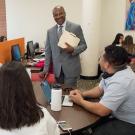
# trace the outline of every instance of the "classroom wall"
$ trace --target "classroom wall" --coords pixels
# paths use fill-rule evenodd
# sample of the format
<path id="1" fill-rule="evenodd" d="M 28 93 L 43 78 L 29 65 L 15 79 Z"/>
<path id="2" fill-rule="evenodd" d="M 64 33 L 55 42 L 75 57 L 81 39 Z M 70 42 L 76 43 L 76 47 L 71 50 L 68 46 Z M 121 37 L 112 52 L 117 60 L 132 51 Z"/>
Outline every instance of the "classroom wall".
<path id="1" fill-rule="evenodd" d="M 110 44 L 114 39 L 115 35 L 120 32 L 121 34 L 122 32 L 125 36 L 128 35 L 128 34 L 133 36 L 134 40 L 135 43 L 135 31 L 125 31 L 125 26 L 126 10 L 126 0 L 102 0 L 102 12 L 101 17 L 102 15 L 101 22 L 101 34 L 100 32 L 101 38 L 101 50 L 106 46 Z"/>
<path id="2" fill-rule="evenodd" d="M 52 27 L 55 23 L 52 16 L 52 10 L 54 6 L 58 5 L 62 5 L 65 7 L 67 14 L 67 19 L 69 20 L 80 24 L 82 16 L 81 15 L 81 6 L 82 0 L 6 0 L 7 24 L 7 35 L 9 39 L 17 38 L 20 37 L 24 37 L 26 42 L 30 40 L 32 40 L 35 42 L 39 42 L 41 46 L 45 47 L 44 46 L 44 42 L 46 37 L 46 32 L 48 28 Z"/>
<path id="3" fill-rule="evenodd" d="M 0 36 L 6 36 L 7 35 L 6 30 L 6 13 L 5 4 L 5 0 L 0 0 Z"/>

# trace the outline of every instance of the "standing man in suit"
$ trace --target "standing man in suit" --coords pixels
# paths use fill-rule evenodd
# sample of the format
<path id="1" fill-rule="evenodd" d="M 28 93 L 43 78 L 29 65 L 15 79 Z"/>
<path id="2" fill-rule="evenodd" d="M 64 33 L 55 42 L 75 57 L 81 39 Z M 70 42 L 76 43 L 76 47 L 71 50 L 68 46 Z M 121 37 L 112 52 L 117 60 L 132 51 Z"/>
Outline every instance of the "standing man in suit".
<path id="1" fill-rule="evenodd" d="M 47 36 L 45 48 L 45 64 L 44 69 L 41 75 L 44 79 L 46 79 L 50 65 L 50 64 L 52 60 L 54 72 L 57 83 L 64 84 L 65 87 L 67 88 L 71 88 L 75 86 L 76 86 L 78 77 L 80 76 L 81 69 L 80 60 L 79 54 L 83 52 L 87 47 L 83 34 L 82 30 L 80 25 L 75 24 L 66 20 L 66 14 L 64 8 L 61 6 L 55 6 L 53 10 L 53 17 L 57 24 L 51 28 L 47 31 Z M 67 47 L 63 49 L 58 46 L 58 42 L 61 35 L 64 30 L 74 33 L 80 40 L 80 41 L 77 47 L 75 48 L 71 47 L 67 42 L 66 45 Z"/>

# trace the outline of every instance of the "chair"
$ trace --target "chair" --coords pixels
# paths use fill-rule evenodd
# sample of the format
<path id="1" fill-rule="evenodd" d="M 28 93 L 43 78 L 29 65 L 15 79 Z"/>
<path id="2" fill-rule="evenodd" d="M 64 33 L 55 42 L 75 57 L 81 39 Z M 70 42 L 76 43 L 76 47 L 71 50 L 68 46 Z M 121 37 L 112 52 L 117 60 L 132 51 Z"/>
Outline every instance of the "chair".
<path id="1" fill-rule="evenodd" d="M 21 61 L 21 54 L 20 49 L 18 44 L 14 45 L 11 47 L 12 60 L 19 61 Z"/>

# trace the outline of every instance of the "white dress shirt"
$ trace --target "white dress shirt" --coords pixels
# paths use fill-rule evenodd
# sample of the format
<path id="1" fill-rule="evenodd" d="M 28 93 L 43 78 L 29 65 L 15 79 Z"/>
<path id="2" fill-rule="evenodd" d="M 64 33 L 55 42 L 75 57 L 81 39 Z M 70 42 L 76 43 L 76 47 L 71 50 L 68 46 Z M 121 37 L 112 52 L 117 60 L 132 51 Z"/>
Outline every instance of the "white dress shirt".
<path id="1" fill-rule="evenodd" d="M 62 26 L 62 32 L 65 31 L 66 24 L 66 20 L 62 25 L 59 25 L 57 23 L 58 28 L 57 31 L 59 31 L 59 28 Z"/>

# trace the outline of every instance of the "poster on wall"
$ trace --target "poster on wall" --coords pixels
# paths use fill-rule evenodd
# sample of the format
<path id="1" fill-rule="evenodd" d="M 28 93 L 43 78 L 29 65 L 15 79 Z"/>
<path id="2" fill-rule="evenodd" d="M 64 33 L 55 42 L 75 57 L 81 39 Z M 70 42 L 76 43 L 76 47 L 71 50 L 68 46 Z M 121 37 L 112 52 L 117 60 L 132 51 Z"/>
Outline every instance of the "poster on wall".
<path id="1" fill-rule="evenodd" d="M 125 26 L 125 30 L 135 30 L 135 0 L 126 0 L 126 19 Z"/>

